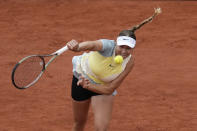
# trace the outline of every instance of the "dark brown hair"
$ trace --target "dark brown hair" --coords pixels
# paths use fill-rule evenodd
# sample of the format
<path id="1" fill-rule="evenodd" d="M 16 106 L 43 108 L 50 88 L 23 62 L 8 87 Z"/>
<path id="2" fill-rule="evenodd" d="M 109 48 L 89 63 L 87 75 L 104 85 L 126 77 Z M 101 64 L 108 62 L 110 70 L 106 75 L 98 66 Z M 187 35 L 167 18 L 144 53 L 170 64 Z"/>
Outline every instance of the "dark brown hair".
<path id="1" fill-rule="evenodd" d="M 146 19 L 139 24 L 135 26 L 130 29 L 121 31 L 119 34 L 119 36 L 128 36 L 136 40 L 135 31 L 139 29 L 144 25 L 152 21 L 154 17 L 161 13 L 161 8 L 156 8 L 154 14 L 150 17 Z"/>

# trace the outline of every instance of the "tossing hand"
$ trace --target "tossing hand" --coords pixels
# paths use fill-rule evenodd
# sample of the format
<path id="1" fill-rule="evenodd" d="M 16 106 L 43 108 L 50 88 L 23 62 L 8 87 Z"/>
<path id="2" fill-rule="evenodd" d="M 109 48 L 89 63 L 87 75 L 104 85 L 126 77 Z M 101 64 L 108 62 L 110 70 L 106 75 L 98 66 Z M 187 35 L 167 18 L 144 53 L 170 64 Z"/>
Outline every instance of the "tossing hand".
<path id="1" fill-rule="evenodd" d="M 91 82 L 86 78 L 85 78 L 82 76 L 80 76 L 78 82 L 77 83 L 78 87 L 80 84 L 82 87 L 87 89 L 92 86 Z"/>

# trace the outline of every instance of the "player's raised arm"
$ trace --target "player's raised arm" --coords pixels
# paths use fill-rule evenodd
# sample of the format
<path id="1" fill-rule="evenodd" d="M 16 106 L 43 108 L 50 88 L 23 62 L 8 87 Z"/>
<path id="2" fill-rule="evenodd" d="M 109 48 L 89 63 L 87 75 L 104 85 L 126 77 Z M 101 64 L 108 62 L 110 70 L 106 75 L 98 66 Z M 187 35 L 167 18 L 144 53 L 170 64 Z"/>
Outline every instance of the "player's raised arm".
<path id="1" fill-rule="evenodd" d="M 102 42 L 100 40 L 92 41 L 87 41 L 79 43 L 75 40 L 72 40 L 67 43 L 68 49 L 76 52 L 83 51 L 101 51 L 102 49 Z"/>

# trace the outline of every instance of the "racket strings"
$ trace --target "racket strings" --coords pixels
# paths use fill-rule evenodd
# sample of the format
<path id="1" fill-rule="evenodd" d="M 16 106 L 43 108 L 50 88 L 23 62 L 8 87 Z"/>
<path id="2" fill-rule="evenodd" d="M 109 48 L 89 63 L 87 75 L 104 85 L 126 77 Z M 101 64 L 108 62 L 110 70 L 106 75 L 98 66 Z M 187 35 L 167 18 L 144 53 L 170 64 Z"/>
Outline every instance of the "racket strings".
<path id="1" fill-rule="evenodd" d="M 43 69 L 44 65 L 44 61 L 41 57 L 37 56 L 33 56 L 35 57 L 31 57 L 27 59 L 21 63 L 20 64 L 16 69 L 15 72 L 14 76 L 14 80 L 15 84 L 19 87 L 25 87 L 33 83 L 39 76 Z"/>

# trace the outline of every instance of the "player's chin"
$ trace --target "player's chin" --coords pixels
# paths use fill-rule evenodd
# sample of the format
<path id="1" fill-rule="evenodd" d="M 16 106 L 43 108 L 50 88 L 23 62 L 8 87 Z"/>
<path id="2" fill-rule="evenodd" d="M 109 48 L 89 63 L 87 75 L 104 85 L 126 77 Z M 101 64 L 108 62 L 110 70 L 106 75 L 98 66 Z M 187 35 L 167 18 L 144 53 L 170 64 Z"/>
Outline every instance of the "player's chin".
<path id="1" fill-rule="evenodd" d="M 127 58 L 129 55 L 125 54 L 120 55 L 124 58 L 123 59 Z"/>

